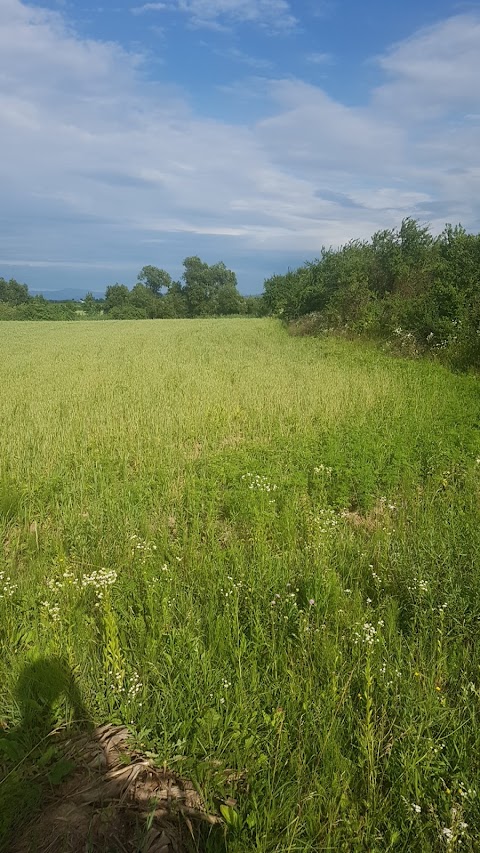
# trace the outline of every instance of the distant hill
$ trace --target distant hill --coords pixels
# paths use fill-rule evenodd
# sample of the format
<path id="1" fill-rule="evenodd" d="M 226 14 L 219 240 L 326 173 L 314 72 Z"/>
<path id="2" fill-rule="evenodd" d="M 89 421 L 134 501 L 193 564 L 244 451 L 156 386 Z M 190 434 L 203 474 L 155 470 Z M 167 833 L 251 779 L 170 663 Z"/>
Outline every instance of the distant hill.
<path id="1" fill-rule="evenodd" d="M 85 298 L 88 288 L 83 289 L 75 288 L 56 290 L 45 290 L 28 288 L 31 295 L 41 295 L 48 300 L 57 302 L 71 300 L 80 300 Z M 95 298 L 100 299 L 104 298 L 104 293 L 100 291 L 92 291 Z"/>

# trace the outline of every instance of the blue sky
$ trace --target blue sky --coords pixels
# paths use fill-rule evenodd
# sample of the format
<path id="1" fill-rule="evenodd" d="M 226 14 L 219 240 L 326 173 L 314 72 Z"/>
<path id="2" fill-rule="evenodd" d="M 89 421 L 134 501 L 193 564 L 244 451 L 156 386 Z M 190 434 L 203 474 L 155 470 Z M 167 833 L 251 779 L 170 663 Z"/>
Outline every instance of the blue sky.
<path id="1" fill-rule="evenodd" d="M 142 265 L 155 263 L 179 278 L 184 256 L 197 254 L 210 263 L 221 260 L 236 271 L 242 293 L 261 292 L 264 277 L 316 257 L 322 247 L 369 236 L 376 230 L 398 224 L 409 214 L 439 231 L 446 222 L 462 222 L 469 230 L 480 231 L 480 2 L 355 0 L 138 0 L 37 0 L 0 0 L 0 276 L 13 277 L 45 292 L 68 288 L 103 292 L 107 284 L 120 281 L 132 286 Z"/>

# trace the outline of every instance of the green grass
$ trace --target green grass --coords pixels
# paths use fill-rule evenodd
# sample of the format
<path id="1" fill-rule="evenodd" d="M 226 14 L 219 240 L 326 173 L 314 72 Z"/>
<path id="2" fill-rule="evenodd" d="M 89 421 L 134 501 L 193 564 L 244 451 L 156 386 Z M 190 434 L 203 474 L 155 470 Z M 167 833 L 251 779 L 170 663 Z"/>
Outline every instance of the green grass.
<path id="1" fill-rule="evenodd" d="M 0 588 L 0 724 L 0 759 L 9 775 L 0 788 L 0 849 L 16 826 L 40 801 L 55 755 L 44 738 L 53 727 L 76 720 L 128 722 L 146 750 L 198 783 L 208 803 L 224 795 L 223 768 L 242 772 L 225 840 L 211 836 L 206 849 L 236 851 L 428 851 L 479 850 L 480 772 L 480 401 L 476 376 L 457 376 L 434 364 L 388 358 L 369 346 L 332 339 L 292 338 L 273 320 L 4 324 L 0 335 L 0 421 L 0 538 L 3 543 Z"/>

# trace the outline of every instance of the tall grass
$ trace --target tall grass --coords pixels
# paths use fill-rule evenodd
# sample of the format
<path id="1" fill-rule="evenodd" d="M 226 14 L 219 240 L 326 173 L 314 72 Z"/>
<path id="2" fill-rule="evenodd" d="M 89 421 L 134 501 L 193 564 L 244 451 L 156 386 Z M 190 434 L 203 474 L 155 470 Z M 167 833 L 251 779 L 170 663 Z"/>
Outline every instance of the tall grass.
<path id="1" fill-rule="evenodd" d="M 20 819 L 40 801 L 43 778 L 55 756 L 44 751 L 47 729 L 85 715 L 96 721 L 128 722 L 146 750 L 196 781 L 209 803 L 224 794 L 224 767 L 240 771 L 235 808 L 224 809 L 226 839 L 210 837 L 206 848 L 234 851 L 426 851 L 479 850 L 480 550 L 480 407 L 476 377 L 456 376 L 433 364 L 390 359 L 371 348 L 340 340 L 292 338 L 273 320 L 190 321 L 7 325 L 0 336 L 1 381 L 0 524 L 3 558 L 0 566 L 1 720 L 0 757 L 10 774 L 0 790 L 4 845 Z M 47 696 L 50 718 L 35 730 L 35 698 L 24 675 L 28 668 L 61 656 L 72 673 L 82 706 L 54 685 Z M 40 740 L 33 770 L 21 759 Z"/>

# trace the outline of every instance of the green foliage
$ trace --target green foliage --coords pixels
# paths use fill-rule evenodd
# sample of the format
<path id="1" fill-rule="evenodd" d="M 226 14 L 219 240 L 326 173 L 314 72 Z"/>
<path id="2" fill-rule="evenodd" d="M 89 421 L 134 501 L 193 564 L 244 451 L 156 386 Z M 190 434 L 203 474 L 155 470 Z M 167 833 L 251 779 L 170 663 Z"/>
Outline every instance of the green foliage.
<path id="1" fill-rule="evenodd" d="M 83 301 L 83 309 L 89 317 L 99 312 L 100 308 L 100 304 L 98 300 L 97 301 L 90 290 L 86 295 Z"/>
<path id="2" fill-rule="evenodd" d="M 78 319 L 77 308 L 76 303 L 72 302 L 55 303 L 47 300 L 42 296 L 35 296 L 26 303 L 18 307 L 17 312 L 17 319 L 34 320 L 74 320 Z"/>
<path id="3" fill-rule="evenodd" d="M 15 306 L 0 303 L 0 320 L 45 320 L 52 321 L 75 320 L 79 319 L 82 312 L 74 302 L 52 302 L 47 300 L 42 296 L 36 296 L 30 298 L 28 302 L 22 303 Z"/>
<path id="4" fill-rule="evenodd" d="M 95 301 L 92 294 L 88 294 L 83 305 L 74 301 L 56 302 L 45 299 L 41 294 L 33 297 L 29 295 L 27 285 L 22 285 L 12 279 L 8 282 L 0 276 L 0 320 L 78 320 L 82 314 L 90 314 L 94 312 Z"/>
<path id="5" fill-rule="evenodd" d="M 257 295 L 253 296 L 248 296 L 244 298 L 245 312 L 246 316 L 259 317 L 265 317 L 268 313 L 268 309 L 263 295 Z"/>
<path id="6" fill-rule="evenodd" d="M 185 318 L 187 315 L 187 302 L 185 293 L 180 282 L 173 280 L 168 292 L 162 299 L 157 308 L 157 316 L 161 318 Z"/>
<path id="7" fill-rule="evenodd" d="M 0 303 L 5 303 L 11 306 L 17 306 L 29 301 L 28 285 L 20 284 L 13 279 L 6 281 L 4 278 L 0 277 Z"/>
<path id="8" fill-rule="evenodd" d="M 463 228 L 448 225 L 436 239 L 431 235 L 428 228 L 407 217 L 398 229 L 386 230 L 374 234 L 370 242 L 353 241 L 336 251 L 323 249 L 320 258 L 282 276 L 276 275 L 265 281 L 264 298 L 270 312 L 289 322 L 314 313 L 314 318 L 306 324 L 310 328 L 340 330 L 389 340 L 392 346 L 404 353 L 416 354 L 432 352 L 460 366 L 479 366 L 480 336 L 478 318 L 478 307 L 480 300 L 480 235 L 468 235 Z"/>
<path id="9" fill-rule="evenodd" d="M 131 320 L 146 319 L 146 313 L 144 309 L 136 307 L 126 301 L 124 304 L 114 306 L 108 310 L 107 318 L 113 320 Z"/>
<path id="10" fill-rule="evenodd" d="M 158 295 L 164 290 L 169 290 L 172 284 L 172 279 L 168 272 L 151 265 L 148 265 L 143 267 L 138 276 L 138 282 L 144 284 L 153 294 Z"/>
<path id="11" fill-rule="evenodd" d="M 152 318 L 156 317 L 156 306 L 158 301 L 153 290 L 140 283 L 137 283 L 128 295 L 128 304 L 134 308 L 143 312 L 143 317 Z"/>
<path id="12" fill-rule="evenodd" d="M 221 316 L 243 314 L 246 310 L 245 301 L 238 291 L 235 274 L 221 262 L 210 266 L 196 257 L 184 259 L 184 283 L 173 281 L 168 273 L 154 266 L 145 266 L 138 275 L 138 282 L 130 292 L 125 285 L 114 285 L 107 288 L 105 299 L 105 312 L 109 319 L 168 319 L 201 316 Z"/>
<path id="13" fill-rule="evenodd" d="M 243 306 L 243 300 L 237 290 L 237 282 L 235 273 L 227 269 L 223 261 L 210 266 L 195 256 L 187 258 L 183 261 L 184 267 L 183 280 L 188 316 L 210 316 L 241 313 Z"/>
<path id="14" fill-rule="evenodd" d="M 116 283 L 116 284 L 108 286 L 105 293 L 104 307 L 106 313 L 111 312 L 113 308 L 120 309 L 126 305 L 129 298 L 130 292 L 126 285 Z"/>
<path id="15" fill-rule="evenodd" d="M 167 319 L 201 316 L 224 316 L 248 313 L 254 316 L 263 316 L 267 309 L 261 298 L 251 297 L 248 304 L 238 291 L 235 273 L 227 269 L 223 261 L 210 266 L 196 257 L 184 260 L 184 283 L 173 281 L 168 272 L 151 265 L 144 266 L 138 276 L 137 282 L 131 290 L 126 285 L 117 283 L 107 286 L 104 300 L 96 300 L 90 291 L 79 305 L 73 302 L 57 303 L 47 301 L 42 296 L 31 298 L 28 294 L 28 288 L 12 280 L 8 282 L 0 278 L 0 320 L 45 320 L 93 318 L 120 319 Z"/>

